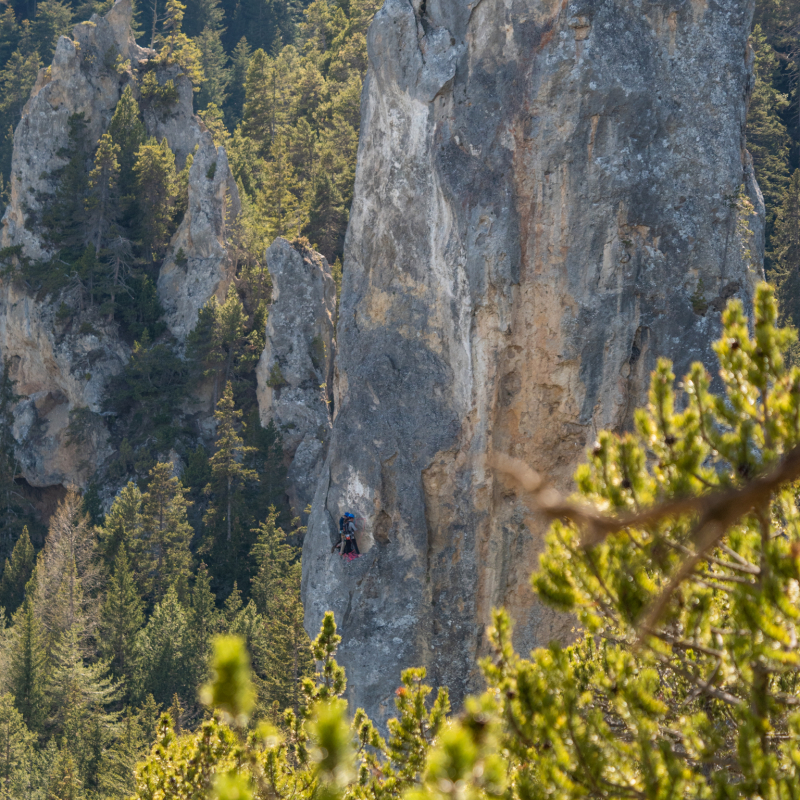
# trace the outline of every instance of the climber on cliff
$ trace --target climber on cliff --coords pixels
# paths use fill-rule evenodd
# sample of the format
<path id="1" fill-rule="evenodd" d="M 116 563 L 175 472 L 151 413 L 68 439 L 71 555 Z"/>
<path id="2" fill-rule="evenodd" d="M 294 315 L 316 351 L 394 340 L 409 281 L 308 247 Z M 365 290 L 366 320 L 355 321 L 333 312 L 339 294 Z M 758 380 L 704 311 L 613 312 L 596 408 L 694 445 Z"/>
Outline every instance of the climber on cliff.
<path id="1" fill-rule="evenodd" d="M 341 546 L 341 556 L 348 560 L 352 560 L 360 556 L 356 536 L 355 515 L 350 512 L 346 512 L 339 522 L 340 532 L 340 541 L 337 547 Z"/>

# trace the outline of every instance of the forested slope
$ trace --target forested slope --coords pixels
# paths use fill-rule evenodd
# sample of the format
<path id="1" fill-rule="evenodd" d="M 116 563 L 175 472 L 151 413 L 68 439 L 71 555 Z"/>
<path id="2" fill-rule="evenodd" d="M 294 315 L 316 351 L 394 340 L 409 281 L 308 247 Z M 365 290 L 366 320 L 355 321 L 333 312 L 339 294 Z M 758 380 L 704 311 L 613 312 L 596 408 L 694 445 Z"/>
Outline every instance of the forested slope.
<path id="1" fill-rule="evenodd" d="M 3 279 L 54 310 L 56 341 L 87 334 L 129 349 L 130 360 L 106 385 L 102 411 L 114 452 L 82 493 L 42 492 L 23 481 L 12 438 L 17 392 L 6 367 L 0 389 L 0 489 L 3 499 L 0 539 L 2 630 L 0 637 L 0 729 L 5 737 L 0 766 L 3 797 L 119 797 L 132 790 L 132 767 L 152 743 L 158 711 L 170 707 L 180 726 L 195 726 L 201 718 L 197 689 L 207 676 L 210 638 L 230 631 L 245 637 L 257 678 L 260 714 L 270 717 L 299 702 L 298 681 L 311 666 L 299 595 L 301 526 L 287 505 L 281 431 L 259 423 L 255 368 L 263 349 L 271 282 L 264 260 L 265 247 L 278 235 L 316 246 L 338 267 L 352 192 L 359 121 L 359 97 L 366 64 L 365 34 L 376 4 L 194 3 L 170 2 L 137 7 L 138 43 L 156 50 L 147 68 L 134 69 L 122 60 L 101 67 L 132 76 L 100 138 L 87 135 L 95 121 L 73 114 L 58 170 L 39 177 L 55 191 L 36 197 L 36 209 L 27 208 L 24 223 L 43 245 L 33 258 L 16 245 L 1 252 Z M 181 155 L 176 139 L 148 137 L 146 130 L 169 122 L 181 86 L 164 77 L 186 74 L 194 83 L 194 108 L 226 152 L 243 210 L 227 219 L 226 241 L 234 275 L 225 298 L 206 303 L 183 341 L 170 330 L 156 285 L 166 256 L 185 269 L 186 253 L 172 254 L 170 242 L 186 215 L 192 154 Z M 112 5 L 47 2 L 4 6 L 0 36 L 3 206 L 8 203 L 14 131 L 41 68 L 51 62 L 58 37 Z M 85 437 L 94 412 L 78 409 L 70 414 L 71 437 Z M 204 177 L 213 182 L 215 162 Z"/>

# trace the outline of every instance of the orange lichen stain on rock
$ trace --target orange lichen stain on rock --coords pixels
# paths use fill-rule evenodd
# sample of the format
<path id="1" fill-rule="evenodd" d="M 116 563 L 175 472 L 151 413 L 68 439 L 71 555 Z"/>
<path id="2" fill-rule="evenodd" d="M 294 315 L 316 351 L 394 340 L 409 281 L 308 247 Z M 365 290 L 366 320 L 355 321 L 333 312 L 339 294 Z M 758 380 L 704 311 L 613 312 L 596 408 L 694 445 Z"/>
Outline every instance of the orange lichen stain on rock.
<path id="1" fill-rule="evenodd" d="M 708 0 L 691 0 L 692 12 L 694 22 L 697 22 L 701 20 L 708 8 Z"/>
<path id="2" fill-rule="evenodd" d="M 386 326 L 393 316 L 395 323 L 400 322 L 402 318 L 392 314 L 393 310 L 402 303 L 403 296 L 425 297 L 429 290 L 425 284 L 414 280 L 410 275 L 399 268 L 394 268 L 395 275 L 389 287 L 392 291 L 386 291 L 375 286 L 372 280 L 366 299 L 366 314 L 373 325 L 377 327 Z M 412 335 L 416 335 L 415 331 Z"/>
<path id="3" fill-rule="evenodd" d="M 665 15 L 663 8 L 654 5 L 646 15 L 655 34 L 658 39 L 662 40 L 666 39 L 667 48 L 669 55 L 673 55 L 675 50 L 677 30 L 677 13 L 674 9 Z"/>
<path id="4" fill-rule="evenodd" d="M 599 115 L 593 115 L 591 118 L 591 128 L 588 146 L 587 159 L 590 164 L 592 163 L 596 134 L 600 117 Z"/>
<path id="5" fill-rule="evenodd" d="M 453 523 L 453 513 L 455 509 L 455 485 L 456 461 L 457 451 L 449 450 L 438 453 L 429 467 L 422 471 L 422 478 L 425 501 L 425 509 L 428 534 L 428 547 L 430 555 L 439 555 L 451 542 L 450 529 Z"/>

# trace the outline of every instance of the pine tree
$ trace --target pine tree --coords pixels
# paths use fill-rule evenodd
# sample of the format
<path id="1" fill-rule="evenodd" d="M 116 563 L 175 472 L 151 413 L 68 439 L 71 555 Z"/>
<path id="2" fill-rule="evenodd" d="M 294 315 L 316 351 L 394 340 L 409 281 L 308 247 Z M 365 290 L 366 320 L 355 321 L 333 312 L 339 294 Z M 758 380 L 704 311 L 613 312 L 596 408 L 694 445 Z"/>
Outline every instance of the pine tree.
<path id="1" fill-rule="evenodd" d="M 171 234 L 176 196 L 175 192 L 176 174 L 174 157 L 165 137 L 160 144 L 152 137 L 138 148 L 133 169 L 135 176 L 138 195 L 139 226 L 144 256 L 150 263 L 155 263 L 164 250 Z"/>
<path id="2" fill-rule="evenodd" d="M 300 221 L 298 210 L 297 189 L 294 171 L 288 149 L 286 136 L 282 132 L 275 137 L 271 147 L 271 160 L 267 161 L 263 169 L 263 187 L 258 198 L 258 204 L 264 216 L 269 239 L 281 236 L 290 238 L 298 234 Z"/>
<path id="3" fill-rule="evenodd" d="M 233 130 L 241 121 L 245 99 L 245 89 L 248 67 L 252 54 L 252 50 L 248 43 L 247 39 L 243 36 L 236 45 L 231 56 L 231 67 L 228 97 L 223 107 L 225 118 L 229 129 Z"/>
<path id="4" fill-rule="evenodd" d="M 789 153 L 790 139 L 781 116 L 789 106 L 789 99 L 773 87 L 773 76 L 779 65 L 778 57 L 760 27 L 756 26 L 750 39 L 755 55 L 755 84 L 749 105 L 746 130 L 748 149 L 752 156 L 757 179 L 764 196 L 767 213 L 766 246 L 769 252 L 775 217 L 788 180 Z"/>
<path id="5" fill-rule="evenodd" d="M 223 23 L 225 18 L 225 11 L 220 5 L 220 0 L 187 0 L 185 18 L 185 33 L 191 37 L 197 37 L 204 29 L 208 28 L 214 31 L 224 31 Z"/>
<path id="6" fill-rule="evenodd" d="M 213 295 L 199 312 L 197 324 L 189 336 L 188 343 L 189 353 L 202 377 L 214 377 L 213 397 L 216 404 L 220 394 L 220 385 L 231 381 L 237 368 L 248 355 L 251 334 L 247 332 L 248 322 L 243 305 L 235 286 L 231 284 L 224 304 L 220 306 Z"/>
<path id="7" fill-rule="evenodd" d="M 227 563 L 229 574 L 235 579 L 239 577 L 240 559 L 249 549 L 247 541 L 251 523 L 247 510 L 245 491 L 248 485 L 257 481 L 257 473 L 244 465 L 244 458 L 254 449 L 245 445 L 237 429 L 243 413 L 235 408 L 232 385 L 229 381 L 214 413 L 217 425 L 215 452 L 210 458 L 211 480 L 204 491 L 210 496 L 209 508 L 203 519 L 207 532 L 207 547 L 221 553 Z"/>
<path id="8" fill-rule="evenodd" d="M 179 596 L 185 597 L 188 591 L 188 579 L 191 571 L 192 555 L 189 547 L 193 531 L 187 520 L 187 503 L 185 496 L 188 491 L 173 474 L 173 467 L 170 462 L 156 464 L 150 471 L 147 491 L 142 495 L 141 537 L 136 543 L 137 562 L 143 567 L 143 590 L 153 600 L 158 601 L 173 587 Z"/>
<path id="9" fill-rule="evenodd" d="M 18 468 L 15 452 L 16 442 L 13 435 L 14 410 L 19 398 L 14 389 L 14 382 L 11 377 L 11 358 L 5 358 L 0 371 L 0 499 L 4 512 L 0 517 L 0 558 L 9 556 L 15 540 L 20 534 L 27 521 L 30 526 L 35 524 L 31 506 L 23 498 L 15 481 Z M 0 590 L 0 607 L 4 601 Z M 11 611 L 10 607 L 6 606 L 6 611 Z"/>
<path id="10" fill-rule="evenodd" d="M 135 204 L 136 178 L 134 170 L 138 148 L 146 142 L 145 128 L 142 121 L 138 104 L 132 93 L 131 85 L 127 85 L 123 91 L 110 122 L 108 132 L 115 145 L 119 147 L 118 159 L 119 165 L 119 189 L 122 214 L 130 217 Z"/>
<path id="11" fill-rule="evenodd" d="M 794 326 L 800 325 L 800 170 L 796 170 L 792 176 L 782 198 L 781 206 L 776 217 L 772 256 L 773 270 L 771 277 L 777 288 L 777 295 L 784 319 Z"/>
<path id="12" fill-rule="evenodd" d="M 167 59 L 171 58 L 179 43 L 178 37 L 181 32 L 186 6 L 178 0 L 166 0 L 165 13 L 162 29 L 163 30 L 162 41 L 167 49 Z"/>
<path id="13" fill-rule="evenodd" d="M 20 32 L 15 13 L 12 7 L 8 6 L 0 14 L 0 64 L 5 64 L 8 60 L 16 47 L 20 36 Z"/>
<path id="14" fill-rule="evenodd" d="M 113 728 L 118 715 L 108 709 L 120 696 L 119 686 L 108 676 L 108 665 L 102 661 L 89 662 L 84 659 L 80 630 L 73 628 L 64 633 L 55 648 L 52 661 L 53 667 L 47 687 L 51 712 L 47 724 L 52 733 L 72 755 L 82 784 L 88 788 L 96 784 L 105 750 L 113 734 Z"/>
<path id="15" fill-rule="evenodd" d="M 130 566 L 124 545 L 118 550 L 112 575 L 108 583 L 101 621 L 101 636 L 100 640 L 101 652 L 109 661 L 110 668 L 115 676 L 129 680 L 133 677 L 135 665 L 136 637 L 144 622 L 143 604 Z"/>
<path id="16" fill-rule="evenodd" d="M 21 535 L 14 547 L 10 560 L 6 559 L 0 583 L 0 607 L 4 608 L 7 614 L 11 614 L 22 604 L 25 594 L 25 587 L 32 576 L 35 564 L 35 552 L 28 533 L 28 528 L 24 527 Z"/>
<path id="17" fill-rule="evenodd" d="M 58 506 L 50 522 L 47 538 L 36 570 L 35 595 L 36 612 L 45 626 L 48 650 L 52 651 L 62 636 L 69 630 L 78 631 L 82 642 L 86 644 L 93 638 L 99 619 L 100 604 L 97 593 L 102 581 L 101 572 L 96 562 L 96 544 L 93 530 L 82 510 L 81 497 L 71 491 Z"/>
<path id="18" fill-rule="evenodd" d="M 14 705 L 14 697 L 6 692 L 0 698 L 0 799 L 7 800 L 23 796 L 24 777 L 26 770 L 30 768 L 31 752 L 35 739 L 34 734 L 29 731 L 20 713 Z"/>
<path id="19" fill-rule="evenodd" d="M 62 286 L 71 274 L 70 266 L 82 256 L 88 239 L 84 204 L 88 190 L 88 176 L 87 163 L 88 159 L 87 120 L 82 112 L 70 116 L 68 123 L 68 144 L 57 153 L 66 163 L 52 174 L 57 184 L 55 194 L 46 206 L 42 216 L 44 239 L 58 254 L 57 262 L 52 265 L 56 277 L 60 277 Z M 53 288 L 62 288 L 57 284 L 52 284 Z M 59 266 L 65 262 L 68 267 Z"/>
<path id="20" fill-rule="evenodd" d="M 189 633 L 186 613 L 173 587 L 169 587 L 161 602 L 156 605 L 146 626 L 140 633 L 137 640 L 138 679 L 137 684 L 139 696 L 143 697 L 150 692 L 158 703 L 168 704 L 176 693 L 183 698 L 194 688 L 189 685 L 190 675 Z"/>
<path id="21" fill-rule="evenodd" d="M 189 650 L 192 655 L 192 665 L 190 671 L 190 684 L 198 687 L 207 677 L 208 662 L 213 636 L 220 632 L 222 621 L 216 608 L 214 595 L 211 590 L 211 579 L 205 564 L 201 563 L 196 575 L 191 592 L 187 619 L 188 625 Z"/>
<path id="22" fill-rule="evenodd" d="M 115 144 L 110 134 L 104 133 L 100 140 L 95 153 L 93 170 L 89 173 L 89 192 L 87 200 L 88 224 L 90 240 L 95 249 L 95 254 L 99 254 L 101 249 L 106 243 L 109 232 L 113 227 L 118 210 L 118 189 L 120 165 L 118 159 L 120 152 L 120 146 Z"/>
<path id="23" fill-rule="evenodd" d="M 161 46 L 158 57 L 160 63 L 166 65 L 175 63 L 181 66 L 196 86 L 203 83 L 205 77 L 202 70 L 201 53 L 194 40 L 190 39 L 182 30 L 186 7 L 180 0 L 166 0 L 161 33 L 155 37 Z"/>
<path id="24" fill-rule="evenodd" d="M 14 128 L 21 117 L 22 110 L 29 97 L 42 63 L 40 56 L 36 50 L 28 52 L 18 48 L 12 55 L 8 62 L 0 71 L 0 111 Z"/>
<path id="25" fill-rule="evenodd" d="M 141 516 L 142 493 L 134 482 L 130 481 L 127 485 L 123 487 L 115 498 L 101 528 L 98 533 L 99 539 L 99 549 L 105 564 L 110 568 L 116 561 L 118 553 L 122 548 L 129 552 L 134 542 L 141 535 L 140 531 L 142 523 Z"/>
<path id="26" fill-rule="evenodd" d="M 29 729 L 36 733 L 41 732 L 45 721 L 47 712 L 46 689 L 49 666 L 45 648 L 44 631 L 36 613 L 33 597 L 35 590 L 35 577 L 28 584 L 25 600 L 14 616 L 13 620 L 9 685 L 17 707 Z"/>
<path id="27" fill-rule="evenodd" d="M 340 193 L 330 175 L 324 168 L 320 169 L 314 184 L 314 191 L 309 212 L 308 222 L 303 230 L 304 234 L 315 236 L 315 247 L 332 263 L 341 252 L 348 215 Z"/>
<path id="28" fill-rule="evenodd" d="M 56 750 L 56 756 L 50 766 L 47 784 L 47 800 L 85 800 L 84 789 L 77 763 L 73 755 L 65 745 Z"/>
<path id="29" fill-rule="evenodd" d="M 59 36 L 71 34 L 73 12 L 69 4 L 56 0 L 38 0 L 36 16 L 32 24 L 32 41 L 34 46 L 45 61 L 49 63 L 52 59 Z"/>
<path id="30" fill-rule="evenodd" d="M 212 103 L 219 108 L 223 106 L 227 97 L 227 89 L 231 79 L 231 74 L 228 64 L 229 59 L 223 47 L 219 30 L 206 26 L 195 40 L 201 54 L 200 59 L 205 79 L 201 86 L 198 96 L 198 107 L 205 108 Z"/>
<path id="31" fill-rule="evenodd" d="M 286 126 L 293 124 L 292 109 L 295 94 L 293 82 L 293 73 L 296 66 L 297 54 L 293 47 L 286 47 L 277 58 L 270 57 L 261 49 L 255 51 L 249 63 L 245 84 L 245 100 L 242 119 L 243 132 L 260 145 L 260 156 L 269 156 L 276 139 Z"/>
<path id="32" fill-rule="evenodd" d="M 292 708 L 297 715 L 301 698 L 301 681 L 314 671 L 309 640 L 304 628 L 304 614 L 300 594 L 301 567 L 296 549 L 287 544 L 283 530 L 277 526 L 277 510 L 272 507 L 266 521 L 259 526 L 258 537 L 250 556 L 258 569 L 252 581 L 251 593 L 258 612 L 268 623 L 264 632 L 265 639 L 262 653 L 263 665 L 261 671 L 264 677 L 264 701 L 268 707 L 276 701 L 281 709 Z"/>

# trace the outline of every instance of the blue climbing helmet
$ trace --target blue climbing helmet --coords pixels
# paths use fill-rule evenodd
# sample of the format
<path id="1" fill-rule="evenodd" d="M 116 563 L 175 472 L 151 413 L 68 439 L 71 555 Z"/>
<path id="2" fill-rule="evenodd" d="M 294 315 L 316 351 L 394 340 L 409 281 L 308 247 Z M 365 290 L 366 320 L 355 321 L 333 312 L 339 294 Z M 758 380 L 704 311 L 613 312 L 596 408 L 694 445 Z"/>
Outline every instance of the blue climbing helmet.
<path id="1" fill-rule="evenodd" d="M 344 518 L 355 519 L 355 515 L 350 512 L 346 512 L 344 516 L 346 517 Z"/>

